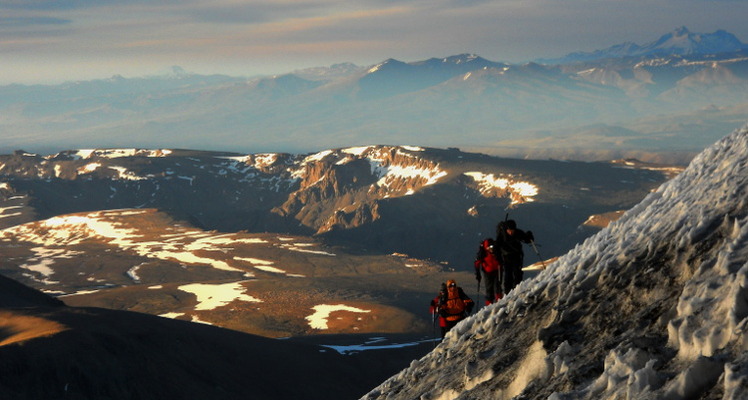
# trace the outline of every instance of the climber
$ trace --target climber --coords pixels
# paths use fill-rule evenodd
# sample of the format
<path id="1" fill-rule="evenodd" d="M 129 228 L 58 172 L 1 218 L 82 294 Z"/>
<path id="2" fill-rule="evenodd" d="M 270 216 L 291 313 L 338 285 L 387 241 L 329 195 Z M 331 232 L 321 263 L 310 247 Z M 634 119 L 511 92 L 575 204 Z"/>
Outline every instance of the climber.
<path id="1" fill-rule="evenodd" d="M 438 314 L 439 325 L 441 329 L 441 336 L 443 339 L 447 332 L 470 314 L 474 306 L 473 300 L 464 293 L 463 289 L 458 286 L 455 280 L 451 279 L 442 284 L 440 292 L 431 302 L 430 308 L 432 315 L 437 316 Z"/>
<path id="2" fill-rule="evenodd" d="M 495 240 L 493 249 L 496 257 L 501 265 L 502 273 L 502 289 L 504 295 L 506 295 L 523 280 L 523 269 L 524 254 L 522 243 L 530 243 L 534 242 L 534 237 L 531 231 L 526 232 L 518 229 L 515 220 L 508 220 L 500 222 L 497 226 L 497 236 Z"/>
<path id="3" fill-rule="evenodd" d="M 501 299 L 503 296 L 501 285 L 501 266 L 496 256 L 493 251 L 494 241 L 492 238 L 486 238 L 480 244 L 474 263 L 476 280 L 479 286 L 482 279 L 484 281 L 485 289 L 485 304 L 488 305 Z"/>

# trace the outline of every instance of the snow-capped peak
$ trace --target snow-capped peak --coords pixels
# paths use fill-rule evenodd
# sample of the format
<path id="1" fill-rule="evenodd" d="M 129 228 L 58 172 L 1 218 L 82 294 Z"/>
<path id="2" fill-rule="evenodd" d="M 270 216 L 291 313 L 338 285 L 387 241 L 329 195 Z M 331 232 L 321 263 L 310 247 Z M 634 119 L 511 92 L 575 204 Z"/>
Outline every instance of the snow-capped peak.
<path id="1" fill-rule="evenodd" d="M 444 58 L 443 61 L 445 63 L 452 63 L 456 64 L 467 63 L 482 59 L 478 55 L 474 54 L 469 54 L 465 53 L 467 54 L 462 54 Z"/>
<path id="2" fill-rule="evenodd" d="M 723 30 L 720 30 L 710 34 L 694 33 L 690 32 L 684 25 L 669 33 L 662 36 L 656 41 L 643 46 L 639 52 L 648 53 L 658 53 L 684 55 L 695 54 L 710 54 L 741 50 L 746 47 L 734 35 L 730 34 Z"/>
<path id="3" fill-rule="evenodd" d="M 370 68 L 370 69 L 366 72 L 370 74 L 390 68 L 397 68 L 403 66 L 407 66 L 407 64 L 401 61 L 391 58 L 390 58 Z"/>
<path id="4" fill-rule="evenodd" d="M 748 44 L 744 44 L 732 34 L 723 30 L 718 30 L 712 33 L 695 33 L 688 30 L 685 26 L 681 26 L 651 42 L 641 45 L 629 42 L 618 44 L 605 49 L 597 50 L 590 52 L 576 52 L 557 59 L 551 59 L 539 60 L 545 64 L 558 64 L 588 61 L 610 58 L 625 57 L 658 57 L 674 55 L 701 55 L 733 52 L 748 49 Z"/>

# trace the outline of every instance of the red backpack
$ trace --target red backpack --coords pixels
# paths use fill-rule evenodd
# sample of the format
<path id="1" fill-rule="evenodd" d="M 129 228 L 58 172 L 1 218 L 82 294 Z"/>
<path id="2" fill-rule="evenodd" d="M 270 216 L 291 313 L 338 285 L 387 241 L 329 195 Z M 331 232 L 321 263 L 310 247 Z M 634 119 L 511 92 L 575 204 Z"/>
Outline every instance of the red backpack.
<path id="1" fill-rule="evenodd" d="M 498 260 L 493 252 L 493 239 L 488 238 L 483 240 L 480 246 L 479 251 L 479 256 L 476 261 L 476 265 L 482 268 L 485 272 L 490 273 L 500 270 L 500 264 Z"/>
<path id="2" fill-rule="evenodd" d="M 449 285 L 455 281 L 449 280 L 447 283 L 447 290 L 444 294 L 442 299 L 441 310 L 443 312 L 444 318 L 448 321 L 455 321 L 463 318 L 466 308 L 465 301 L 460 297 L 458 287 Z"/>

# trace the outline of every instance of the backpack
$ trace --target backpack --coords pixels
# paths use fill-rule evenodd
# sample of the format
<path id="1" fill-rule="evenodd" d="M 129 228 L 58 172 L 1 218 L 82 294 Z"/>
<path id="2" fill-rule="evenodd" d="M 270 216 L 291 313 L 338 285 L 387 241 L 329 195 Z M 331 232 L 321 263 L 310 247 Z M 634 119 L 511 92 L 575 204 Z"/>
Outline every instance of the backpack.
<path id="1" fill-rule="evenodd" d="M 494 240 L 490 238 L 485 238 L 481 243 L 476 258 L 476 267 L 482 268 L 485 272 L 490 273 L 494 272 L 499 270 L 500 264 L 494 253 L 493 248 L 494 244 Z"/>
<path id="2" fill-rule="evenodd" d="M 441 300 L 440 311 L 443 317 L 448 321 L 456 321 L 463 318 L 466 310 L 466 306 L 465 302 L 461 297 L 457 286 L 450 287 L 449 284 L 455 282 L 451 280 L 447 282 L 447 289 L 443 294 Z"/>

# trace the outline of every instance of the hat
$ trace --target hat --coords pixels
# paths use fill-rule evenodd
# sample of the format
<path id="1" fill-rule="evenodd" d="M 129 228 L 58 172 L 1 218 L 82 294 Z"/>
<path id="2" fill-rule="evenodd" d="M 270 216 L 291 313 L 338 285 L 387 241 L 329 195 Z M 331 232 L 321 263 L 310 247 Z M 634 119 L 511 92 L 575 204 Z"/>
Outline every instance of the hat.
<path id="1" fill-rule="evenodd" d="M 516 221 L 514 220 L 507 220 L 505 224 L 505 228 L 508 229 L 515 229 L 517 228 Z"/>

